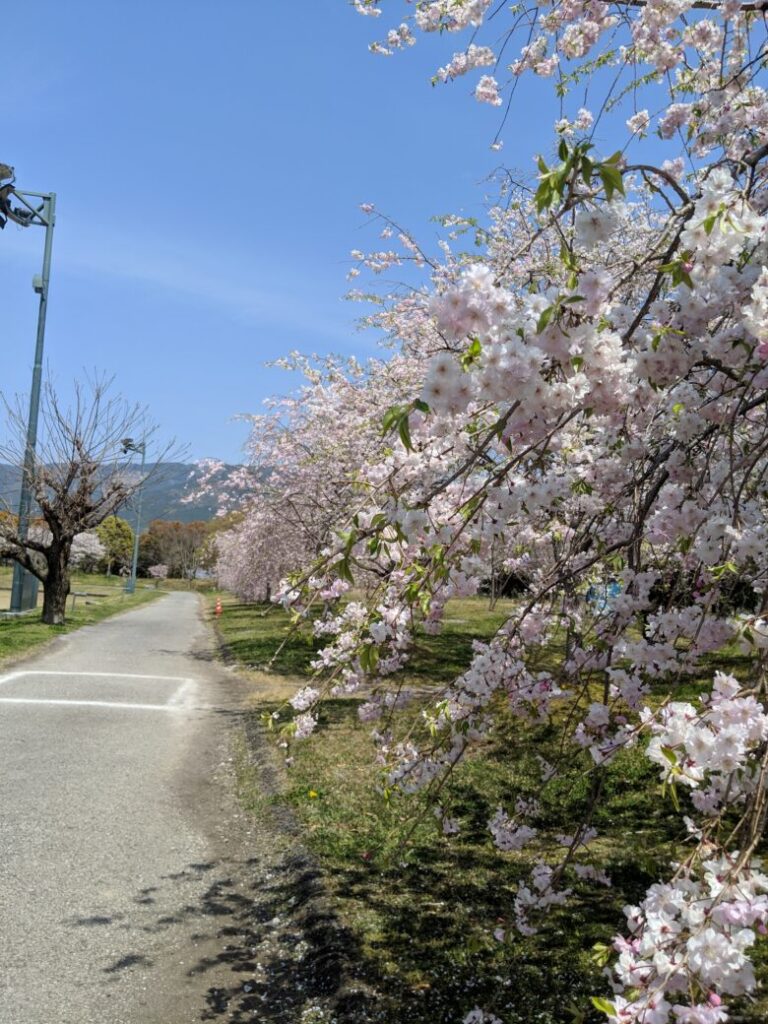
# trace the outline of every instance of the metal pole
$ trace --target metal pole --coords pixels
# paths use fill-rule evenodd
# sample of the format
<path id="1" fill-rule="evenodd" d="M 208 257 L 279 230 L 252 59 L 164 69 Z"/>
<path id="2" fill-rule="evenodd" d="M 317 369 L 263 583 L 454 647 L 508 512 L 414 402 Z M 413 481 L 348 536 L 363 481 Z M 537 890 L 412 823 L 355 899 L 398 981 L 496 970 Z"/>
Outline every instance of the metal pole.
<path id="1" fill-rule="evenodd" d="M 21 541 L 27 539 L 32 501 L 31 479 L 34 471 L 41 389 L 46 315 L 47 311 L 53 232 L 55 217 L 56 193 L 44 195 L 43 215 L 46 227 L 35 354 L 29 414 L 18 518 L 18 536 Z M 14 569 L 10 609 L 19 612 L 37 606 L 37 578 L 15 562 Z"/>
<path id="2" fill-rule="evenodd" d="M 136 588 L 138 555 L 139 553 L 139 543 L 143 489 L 143 482 L 138 492 L 136 521 L 132 560 L 132 565 L 130 577 L 125 589 L 128 594 L 134 593 Z M 141 465 L 142 477 L 145 466 L 146 444 L 147 443 L 143 442 L 141 448 L 142 459 L 141 460 Z"/>

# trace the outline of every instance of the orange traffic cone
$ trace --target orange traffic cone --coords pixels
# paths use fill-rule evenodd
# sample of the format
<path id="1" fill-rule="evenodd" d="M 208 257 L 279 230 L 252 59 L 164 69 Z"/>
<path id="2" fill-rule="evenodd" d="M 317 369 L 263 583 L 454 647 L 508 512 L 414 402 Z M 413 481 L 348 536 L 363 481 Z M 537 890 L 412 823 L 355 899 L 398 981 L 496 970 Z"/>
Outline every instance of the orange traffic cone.
<path id="1" fill-rule="evenodd" d="M 215 614 L 218 618 L 222 613 L 222 606 L 221 599 L 217 598 L 215 609 Z"/>

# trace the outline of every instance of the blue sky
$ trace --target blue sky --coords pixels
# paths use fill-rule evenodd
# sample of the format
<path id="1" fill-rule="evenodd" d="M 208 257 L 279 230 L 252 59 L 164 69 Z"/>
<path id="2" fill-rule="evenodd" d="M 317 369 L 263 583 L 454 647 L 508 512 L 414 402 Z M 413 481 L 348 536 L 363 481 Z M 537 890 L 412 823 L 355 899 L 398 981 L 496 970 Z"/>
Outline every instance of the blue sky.
<path id="1" fill-rule="evenodd" d="M 415 48 L 389 59 L 368 54 L 367 46 L 389 23 L 359 16 L 342 0 L 225 0 L 215 5 L 199 0 L 135 0 L 129 4 L 94 0 L 44 0 L 6 44 L 0 74 L 4 104 L 3 161 L 16 166 L 18 187 L 58 193 L 58 207 L 46 348 L 47 364 L 60 389 L 86 370 L 114 374 L 118 391 L 149 406 L 163 433 L 189 445 L 190 458 L 210 456 L 237 462 L 246 430 L 233 416 L 260 409 L 262 398 L 291 386 L 285 374 L 262 364 L 291 350 L 368 354 L 376 338 L 354 330 L 359 308 L 343 300 L 350 250 L 376 244 L 357 205 L 370 200 L 429 243 L 436 233 L 429 216 L 450 211 L 480 212 L 485 179 L 501 159 L 489 149 L 500 111 L 478 105 L 470 95 L 474 78 L 432 89 L 429 77 L 462 44 L 458 38 L 421 39 Z M 0 237 L 1 389 L 9 395 L 29 389 L 37 304 L 30 282 L 42 255 L 43 230 L 7 227 Z M 541 100 L 551 86 L 522 89 L 504 134 L 504 162 L 529 169 L 533 152 L 550 150 L 555 109 Z"/>

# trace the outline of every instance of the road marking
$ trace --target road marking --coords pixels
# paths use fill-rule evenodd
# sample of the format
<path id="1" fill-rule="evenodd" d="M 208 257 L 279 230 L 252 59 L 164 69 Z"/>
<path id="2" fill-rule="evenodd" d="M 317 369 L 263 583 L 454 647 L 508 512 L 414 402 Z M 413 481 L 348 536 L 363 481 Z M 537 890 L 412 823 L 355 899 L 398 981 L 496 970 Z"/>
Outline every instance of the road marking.
<path id="1" fill-rule="evenodd" d="M 22 697 L 0 698 L 1 704 L 33 704 L 57 706 L 68 705 L 87 707 L 124 708 L 130 709 L 175 711 L 188 710 L 195 707 L 194 698 L 196 687 L 195 679 L 188 677 L 125 673 L 82 671 L 20 670 L 0 677 L 0 685 L 28 677 L 36 677 L 49 676 L 53 677 L 96 678 L 107 680 L 129 680 L 170 682 L 179 684 L 165 704 L 134 703 L 111 701 Z"/>
<path id="2" fill-rule="evenodd" d="M 104 678 L 173 681 L 183 684 L 193 682 L 189 677 L 170 676 L 150 674 L 141 674 L 106 672 L 81 671 L 29 670 L 21 670 L 0 677 L 0 685 L 4 684 L 17 678 L 28 676 L 53 676 L 76 677 Z"/>
<path id="3" fill-rule="evenodd" d="M 179 708 L 190 707 L 193 703 L 193 698 L 196 688 L 195 681 L 187 677 L 176 690 L 168 702 L 169 707 Z"/>
<path id="4" fill-rule="evenodd" d="M 0 704 L 39 705 L 63 706 L 68 705 L 79 707 L 94 707 L 162 711 L 170 712 L 182 710 L 181 706 L 177 706 L 169 704 L 147 704 L 81 700 L 53 699 L 18 698 L 0 698 Z"/>

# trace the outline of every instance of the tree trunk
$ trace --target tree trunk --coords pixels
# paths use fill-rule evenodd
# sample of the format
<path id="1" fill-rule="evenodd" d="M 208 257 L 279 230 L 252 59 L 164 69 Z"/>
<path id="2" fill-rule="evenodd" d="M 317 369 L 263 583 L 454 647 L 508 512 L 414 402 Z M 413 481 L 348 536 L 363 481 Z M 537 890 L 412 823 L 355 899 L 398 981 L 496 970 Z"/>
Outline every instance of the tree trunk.
<path id="1" fill-rule="evenodd" d="M 43 581 L 44 599 L 42 614 L 42 622 L 51 625 L 59 625 L 64 623 L 66 612 L 66 601 L 69 594 L 71 585 L 68 565 L 69 559 L 69 545 L 63 544 L 49 549 L 47 578 Z"/>
<path id="2" fill-rule="evenodd" d="M 494 537 L 491 546 L 491 574 L 490 587 L 489 610 L 492 611 L 495 609 L 498 598 L 496 574 L 495 549 L 496 549 L 496 538 Z"/>

